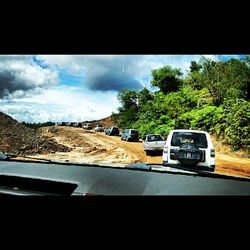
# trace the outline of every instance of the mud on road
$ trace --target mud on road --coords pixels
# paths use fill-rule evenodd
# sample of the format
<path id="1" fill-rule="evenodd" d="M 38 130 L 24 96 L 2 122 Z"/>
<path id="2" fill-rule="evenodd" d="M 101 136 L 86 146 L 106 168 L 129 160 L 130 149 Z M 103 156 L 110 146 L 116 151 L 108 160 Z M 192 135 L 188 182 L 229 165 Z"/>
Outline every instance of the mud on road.
<path id="1" fill-rule="evenodd" d="M 58 126 L 56 127 L 46 127 L 42 129 L 42 133 L 47 136 L 54 139 L 59 143 L 67 146 L 71 148 L 71 152 L 56 152 L 55 154 L 39 155 L 35 155 L 41 157 L 54 160 L 67 160 L 72 162 L 85 163 L 83 162 L 92 163 L 117 164 L 121 165 L 125 165 L 131 163 L 142 162 L 146 161 L 146 157 L 142 149 L 142 142 L 134 143 L 127 143 L 120 140 L 120 137 L 112 136 L 107 136 L 102 132 L 95 132 L 92 130 L 85 130 L 81 128 L 63 127 Z"/>
<path id="2" fill-rule="evenodd" d="M 101 132 L 96 132 L 79 128 L 55 126 L 57 127 L 48 127 L 42 128 L 42 134 L 54 139 L 59 143 L 69 147 L 72 151 L 68 152 L 57 152 L 53 154 L 37 155 L 35 156 L 38 157 L 54 160 L 67 161 L 81 163 L 113 164 L 126 165 L 132 163 L 144 162 L 145 163 L 162 163 L 162 155 L 147 156 L 143 150 L 143 145 L 142 141 L 138 142 L 129 142 L 121 141 L 120 137 L 114 136 L 108 136 Z M 234 157 L 224 154 L 216 152 L 216 172 L 228 175 L 250 177 L 250 159 L 246 158 Z"/>

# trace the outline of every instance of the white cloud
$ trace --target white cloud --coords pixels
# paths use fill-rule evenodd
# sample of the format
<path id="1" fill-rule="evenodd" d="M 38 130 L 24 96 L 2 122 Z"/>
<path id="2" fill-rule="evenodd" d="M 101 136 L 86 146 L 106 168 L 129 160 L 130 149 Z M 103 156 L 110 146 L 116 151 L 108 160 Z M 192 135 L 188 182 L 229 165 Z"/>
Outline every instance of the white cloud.
<path id="1" fill-rule="evenodd" d="M 5 69 L 11 72 L 15 77 L 16 81 L 23 82 L 24 82 L 29 86 L 39 86 L 57 83 L 58 79 L 57 78 L 57 72 L 42 68 L 37 65 L 31 65 L 24 62 L 10 62 L 10 63 L 2 65 L 0 64 L 1 69 Z"/>
<path id="2" fill-rule="evenodd" d="M 103 92 L 85 92 L 81 89 L 73 87 L 74 88 L 62 87 L 56 87 L 46 90 L 41 90 L 41 93 L 33 96 L 26 96 L 22 98 L 15 98 L 10 101 L 8 100 L 0 100 L 0 111 L 4 112 L 12 116 L 19 121 L 33 122 L 62 121 L 79 121 L 99 119 L 109 116 L 113 112 L 115 112 L 118 106 L 118 102 L 116 98 L 117 93 L 112 91 L 103 93 Z"/>
<path id="3" fill-rule="evenodd" d="M 203 55 L 204 57 L 210 59 L 214 61 L 219 61 L 220 55 Z"/>
<path id="4" fill-rule="evenodd" d="M 17 96 L 21 94 L 24 95 L 26 91 L 34 89 L 38 87 L 47 87 L 58 83 L 58 72 L 49 68 L 43 68 L 33 62 L 32 56 L 0 56 L 0 97 L 10 97 L 11 93 Z"/>
<path id="5" fill-rule="evenodd" d="M 125 73 L 138 81 L 143 85 L 148 84 L 148 80 L 146 81 L 145 79 L 151 78 L 151 73 L 152 69 L 156 69 L 163 66 L 168 65 L 173 67 L 182 69 L 184 75 L 189 68 L 191 60 L 198 61 L 202 55 L 42 55 L 38 56 L 46 63 L 59 66 L 65 69 L 69 72 L 77 74 L 85 74 L 89 78 L 95 78 L 103 76 L 109 72 L 115 73 Z M 213 55 L 208 55 L 209 58 Z M 217 58 L 216 56 L 212 58 Z"/>
<path id="6" fill-rule="evenodd" d="M 175 68 L 180 68 L 185 75 L 190 66 L 191 61 L 199 61 L 202 55 L 77 55 L 40 55 L 36 57 L 45 63 L 49 67 L 41 67 L 32 61 L 32 56 L 17 56 L 0 56 L 0 78 L 9 80 L 0 82 L 0 97 L 4 95 L 8 94 L 8 98 L 4 100 L 0 100 L 0 110 L 8 114 L 12 115 L 20 121 L 40 122 L 53 121 L 79 121 L 102 118 L 110 115 L 119 105 L 117 98 L 117 91 L 102 91 L 101 85 L 106 84 L 115 75 L 113 79 L 113 85 L 117 84 L 117 81 L 121 80 L 121 86 L 125 86 L 130 80 L 132 87 L 135 79 L 144 86 L 150 86 L 151 74 L 152 69 L 154 69 L 169 65 Z M 66 71 L 65 81 L 70 81 L 70 75 L 78 78 L 83 79 L 81 87 L 73 86 L 67 86 L 73 82 L 63 82 L 57 86 L 59 75 L 59 71 L 62 75 Z M 90 79 L 99 81 L 95 91 L 88 90 L 89 85 L 86 81 Z M 217 61 L 221 57 L 218 55 L 203 55 L 208 58 Z"/>

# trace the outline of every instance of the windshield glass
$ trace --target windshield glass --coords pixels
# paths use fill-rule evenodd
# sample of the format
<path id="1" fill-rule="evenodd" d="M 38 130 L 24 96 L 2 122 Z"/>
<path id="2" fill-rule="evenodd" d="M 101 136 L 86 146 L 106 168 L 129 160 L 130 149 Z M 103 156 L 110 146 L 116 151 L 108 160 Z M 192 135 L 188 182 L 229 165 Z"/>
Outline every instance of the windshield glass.
<path id="1" fill-rule="evenodd" d="M 151 142 L 156 141 L 164 141 L 164 138 L 160 135 L 149 135 L 147 138 L 147 139 L 149 142 L 153 141 Z"/>
<path id="2" fill-rule="evenodd" d="M 136 135 L 138 135 L 138 131 L 136 130 L 131 130 L 131 134 Z"/>
<path id="3" fill-rule="evenodd" d="M 127 165 L 140 163 L 155 164 L 155 168 L 160 169 L 195 166 L 195 168 L 226 175 L 250 177 L 249 128 L 249 121 L 250 104 L 249 100 L 250 60 L 248 55 L 119 55 L 0 55 L 0 153 L 15 155 L 21 159 L 29 157 L 65 162 L 102 164 L 123 167 Z M 184 148 L 180 153 L 178 147 L 184 144 L 191 144 L 190 148 Z M 196 145 L 195 154 L 189 149 Z M 157 143 L 157 141 L 166 141 L 166 143 Z M 174 130 L 173 137 L 169 137 Z"/>
<path id="4" fill-rule="evenodd" d="M 172 146 L 180 146 L 184 144 L 192 144 L 198 147 L 203 148 L 207 148 L 207 140 L 205 134 L 201 133 L 187 132 L 174 132 L 173 135 L 171 143 Z"/>

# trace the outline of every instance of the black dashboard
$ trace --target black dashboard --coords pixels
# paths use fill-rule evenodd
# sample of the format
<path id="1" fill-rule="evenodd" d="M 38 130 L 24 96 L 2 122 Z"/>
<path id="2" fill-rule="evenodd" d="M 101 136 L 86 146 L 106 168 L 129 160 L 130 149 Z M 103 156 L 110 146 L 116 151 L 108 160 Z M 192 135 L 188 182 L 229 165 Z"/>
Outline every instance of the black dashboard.
<path id="1" fill-rule="evenodd" d="M 141 164 L 142 167 L 102 166 L 83 164 L 73 164 L 49 162 L 22 162 L 11 160 L 0 160 L 0 194 L 28 195 L 250 195 L 250 179 L 225 176 L 214 173 L 205 173 L 201 174 L 173 169 L 170 168 L 164 171 L 152 170 L 151 166 Z"/>

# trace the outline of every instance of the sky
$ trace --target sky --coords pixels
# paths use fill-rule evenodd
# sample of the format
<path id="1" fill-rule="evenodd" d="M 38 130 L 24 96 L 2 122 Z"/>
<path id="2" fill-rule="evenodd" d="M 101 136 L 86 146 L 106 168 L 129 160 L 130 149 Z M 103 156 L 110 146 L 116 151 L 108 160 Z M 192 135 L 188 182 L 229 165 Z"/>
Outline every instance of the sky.
<path id="1" fill-rule="evenodd" d="M 228 60 L 231 58 L 242 58 L 244 55 L 0 55 L 0 111 L 12 116 L 20 122 L 24 121 L 34 123 L 51 121 L 54 122 L 71 121 L 76 122 L 99 119 L 109 116 L 112 112 L 116 112 L 119 105 L 117 98 L 118 91 L 125 88 L 135 90 L 139 90 L 145 87 L 152 90 L 150 83 L 152 78 L 151 73 L 152 69 L 156 69 L 168 65 L 176 68 L 180 68 L 185 75 L 189 69 L 191 61 L 199 61 L 202 56 L 204 56 L 216 61 L 221 60 Z"/>

